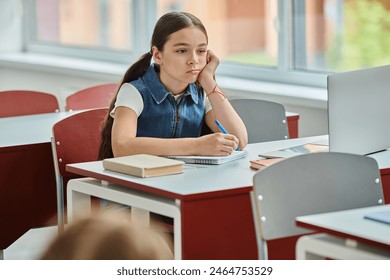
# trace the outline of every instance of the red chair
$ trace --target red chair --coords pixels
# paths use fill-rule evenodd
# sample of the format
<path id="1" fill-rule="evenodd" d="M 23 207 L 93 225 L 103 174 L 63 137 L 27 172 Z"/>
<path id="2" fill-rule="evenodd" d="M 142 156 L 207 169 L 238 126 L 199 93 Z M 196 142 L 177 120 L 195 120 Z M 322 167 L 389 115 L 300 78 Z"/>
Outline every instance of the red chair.
<path id="1" fill-rule="evenodd" d="M 64 195 L 67 183 L 70 179 L 79 178 L 80 176 L 70 173 L 65 170 L 67 164 L 98 160 L 98 152 L 100 143 L 102 126 L 108 112 L 108 108 L 99 108 L 81 112 L 71 116 L 56 123 L 53 127 L 53 134 L 52 141 L 53 155 L 55 166 L 57 193 L 57 210 L 59 231 L 63 229 L 65 217 L 64 216 L 64 205 L 65 207 Z"/>
<path id="2" fill-rule="evenodd" d="M 8 117 L 26 115 L 59 112 L 59 104 L 57 99 L 54 95 L 47 93 L 35 91 L 23 90 L 10 90 L 6 91 L 0 91 L 0 117 Z"/>
<path id="3" fill-rule="evenodd" d="M 118 89 L 118 85 L 113 83 L 107 83 L 109 84 L 104 84 L 91 87 L 78 91 L 70 95 L 66 99 L 66 110 L 79 110 L 97 108 L 105 107 L 109 107 L 110 103 L 112 99 L 115 95 Z"/>

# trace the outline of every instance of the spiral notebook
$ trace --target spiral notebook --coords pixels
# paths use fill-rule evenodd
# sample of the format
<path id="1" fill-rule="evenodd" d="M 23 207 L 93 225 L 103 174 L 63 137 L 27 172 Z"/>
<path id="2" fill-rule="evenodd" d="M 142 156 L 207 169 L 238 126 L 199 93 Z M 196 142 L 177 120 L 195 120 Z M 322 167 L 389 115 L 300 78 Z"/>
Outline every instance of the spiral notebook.
<path id="1" fill-rule="evenodd" d="M 245 151 L 234 151 L 233 153 L 227 156 L 165 156 L 168 158 L 184 161 L 185 163 L 196 164 L 204 164 L 217 165 L 222 164 L 242 158 L 246 156 L 247 152 Z"/>

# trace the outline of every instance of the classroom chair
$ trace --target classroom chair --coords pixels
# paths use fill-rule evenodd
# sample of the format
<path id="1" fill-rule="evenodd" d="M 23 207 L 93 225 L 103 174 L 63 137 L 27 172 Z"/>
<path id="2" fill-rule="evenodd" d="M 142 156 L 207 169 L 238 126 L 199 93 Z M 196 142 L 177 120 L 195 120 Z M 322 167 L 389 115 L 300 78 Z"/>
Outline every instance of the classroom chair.
<path id="1" fill-rule="evenodd" d="M 65 203 L 64 198 L 64 194 L 67 182 L 71 179 L 80 177 L 66 171 L 66 164 L 98 160 L 98 152 L 100 143 L 102 126 L 108 112 L 108 108 L 98 108 L 81 112 L 66 118 L 56 123 L 53 127 L 52 144 L 53 156 L 55 168 L 57 192 L 57 210 L 59 231 L 63 231 L 64 221 L 64 207 Z"/>
<path id="2" fill-rule="evenodd" d="M 268 259 L 267 242 L 276 239 L 301 235 L 310 233 L 311 231 L 295 226 L 295 218 L 299 216 L 329 212 L 377 205 L 383 203 L 383 193 L 379 170 L 377 163 L 374 159 L 365 156 L 352 154 L 331 152 L 313 153 L 287 158 L 261 170 L 254 175 L 254 183 L 252 193 L 252 202 L 258 247 L 259 259 Z"/>
<path id="3" fill-rule="evenodd" d="M 246 126 L 248 133 L 248 143 L 254 143 L 279 140 L 288 139 L 289 137 L 288 128 L 285 109 L 283 105 L 278 103 L 263 100 L 253 99 L 231 99 L 229 101 L 243 121 Z"/>
<path id="4" fill-rule="evenodd" d="M 66 111 L 73 110 L 79 110 L 97 108 L 105 107 L 109 107 L 111 101 L 115 95 L 118 89 L 118 85 L 114 83 L 106 83 L 108 84 L 103 84 L 86 88 L 76 92 L 70 95 L 66 98 Z"/>
<path id="5" fill-rule="evenodd" d="M 47 93 L 37 91 L 23 90 L 9 90 L 5 91 L 0 91 L 0 117 L 8 117 L 26 115 L 39 114 L 57 112 L 59 111 L 59 104 L 57 99 L 54 95 Z"/>

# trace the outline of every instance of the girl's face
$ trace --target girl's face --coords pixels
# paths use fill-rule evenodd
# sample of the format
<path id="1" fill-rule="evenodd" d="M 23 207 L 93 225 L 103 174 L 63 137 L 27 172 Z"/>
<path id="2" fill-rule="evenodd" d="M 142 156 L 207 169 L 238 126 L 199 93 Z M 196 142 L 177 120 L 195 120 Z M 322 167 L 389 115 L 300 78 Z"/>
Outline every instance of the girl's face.
<path id="1" fill-rule="evenodd" d="M 163 52 L 155 47 L 153 47 L 153 57 L 155 62 L 160 65 L 160 79 L 164 86 L 174 94 L 179 94 L 186 88 L 188 84 L 196 82 L 199 74 L 207 63 L 207 39 L 204 33 L 196 27 L 192 26 L 187 28 L 182 29 L 170 35 L 168 41 L 165 43 Z"/>

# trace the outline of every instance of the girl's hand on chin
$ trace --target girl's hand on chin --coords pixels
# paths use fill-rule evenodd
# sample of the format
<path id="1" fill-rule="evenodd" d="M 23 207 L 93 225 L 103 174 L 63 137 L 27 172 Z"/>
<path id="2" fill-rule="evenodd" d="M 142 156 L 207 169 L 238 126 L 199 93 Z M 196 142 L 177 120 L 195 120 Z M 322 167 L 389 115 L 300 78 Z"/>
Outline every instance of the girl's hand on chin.
<path id="1" fill-rule="evenodd" d="M 206 66 L 203 68 L 198 77 L 198 79 L 202 86 L 209 80 L 214 80 L 215 73 L 220 62 L 218 58 L 212 51 L 208 50 L 207 53 L 207 59 L 206 57 L 207 62 Z"/>

